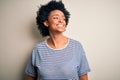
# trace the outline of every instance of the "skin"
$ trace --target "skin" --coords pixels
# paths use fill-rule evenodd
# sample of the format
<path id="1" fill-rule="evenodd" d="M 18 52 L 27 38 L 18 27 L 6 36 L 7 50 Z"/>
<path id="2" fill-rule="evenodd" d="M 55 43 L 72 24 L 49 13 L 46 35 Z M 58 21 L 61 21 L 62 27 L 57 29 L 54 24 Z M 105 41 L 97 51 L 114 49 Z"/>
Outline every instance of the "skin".
<path id="1" fill-rule="evenodd" d="M 29 76 L 27 76 L 27 80 L 35 80 L 35 77 Z"/>
<path id="2" fill-rule="evenodd" d="M 64 30 L 65 32 L 66 26 L 65 17 L 62 11 L 58 10 L 55 10 L 51 11 L 48 17 L 48 20 L 45 21 L 44 24 L 47 28 L 48 27 L 50 35 L 50 36 L 47 40 L 47 44 L 52 48 L 56 49 L 63 48 L 67 43 L 68 42 L 68 38 L 67 37 L 63 35 Z M 88 80 L 88 78 L 87 74 L 81 76 L 80 75 L 79 80 Z M 27 80 L 35 80 L 35 78 L 31 76 L 28 76 Z"/>
<path id="3" fill-rule="evenodd" d="M 88 76 L 89 75 L 85 74 L 81 76 L 80 75 L 79 80 L 88 80 Z"/>
<path id="4" fill-rule="evenodd" d="M 48 45 L 53 48 L 56 49 L 58 49 L 64 47 L 68 41 L 68 38 L 63 35 L 64 30 L 65 32 L 66 26 L 65 17 L 63 13 L 64 12 L 62 12 L 59 10 L 53 10 L 55 11 L 51 11 L 50 15 L 48 16 L 48 20 L 44 22 L 44 26 L 45 24 L 47 26 L 49 30 L 50 36 L 47 40 Z"/>

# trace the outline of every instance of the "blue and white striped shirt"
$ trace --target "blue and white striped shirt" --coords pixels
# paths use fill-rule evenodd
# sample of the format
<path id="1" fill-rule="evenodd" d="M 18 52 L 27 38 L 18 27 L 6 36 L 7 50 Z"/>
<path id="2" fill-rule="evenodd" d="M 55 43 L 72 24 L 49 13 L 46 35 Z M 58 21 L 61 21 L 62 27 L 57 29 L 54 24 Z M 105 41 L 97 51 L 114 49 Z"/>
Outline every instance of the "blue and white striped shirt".
<path id="1" fill-rule="evenodd" d="M 79 78 L 79 76 L 83 75 L 90 71 L 89 65 L 84 51 L 82 45 L 78 41 L 71 39 L 69 39 L 68 43 L 64 48 L 58 49 L 53 49 L 48 46 L 46 42 L 46 40 L 38 44 L 34 47 L 28 64 L 26 68 L 26 73 L 31 76 L 36 77 L 37 77 L 37 80 L 78 80 Z"/>

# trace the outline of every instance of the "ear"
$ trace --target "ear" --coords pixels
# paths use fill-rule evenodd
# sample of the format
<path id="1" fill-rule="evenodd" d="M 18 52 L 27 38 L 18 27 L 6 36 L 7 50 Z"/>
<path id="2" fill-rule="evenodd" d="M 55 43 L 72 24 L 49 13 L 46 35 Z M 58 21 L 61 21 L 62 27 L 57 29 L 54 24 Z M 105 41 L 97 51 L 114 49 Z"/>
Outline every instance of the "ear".
<path id="1" fill-rule="evenodd" d="M 44 26 L 48 27 L 48 21 L 47 20 L 43 22 Z"/>

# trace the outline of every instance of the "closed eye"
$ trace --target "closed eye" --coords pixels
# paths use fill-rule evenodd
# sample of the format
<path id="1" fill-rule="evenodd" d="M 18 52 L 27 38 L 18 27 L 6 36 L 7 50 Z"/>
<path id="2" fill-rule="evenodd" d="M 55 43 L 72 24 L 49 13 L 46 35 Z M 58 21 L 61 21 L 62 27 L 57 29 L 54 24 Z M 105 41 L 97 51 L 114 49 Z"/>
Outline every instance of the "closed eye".
<path id="1" fill-rule="evenodd" d="M 53 19 L 60 19 L 56 16 L 54 16 Z"/>

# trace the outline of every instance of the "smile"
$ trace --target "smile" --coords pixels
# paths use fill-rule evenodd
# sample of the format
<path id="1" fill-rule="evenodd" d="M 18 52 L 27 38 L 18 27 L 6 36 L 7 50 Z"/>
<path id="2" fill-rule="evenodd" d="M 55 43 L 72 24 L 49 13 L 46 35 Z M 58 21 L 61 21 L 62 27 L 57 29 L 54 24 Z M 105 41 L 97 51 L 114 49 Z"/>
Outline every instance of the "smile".
<path id="1" fill-rule="evenodd" d="M 56 25 L 59 27 L 64 27 L 64 25 L 60 24 Z"/>

